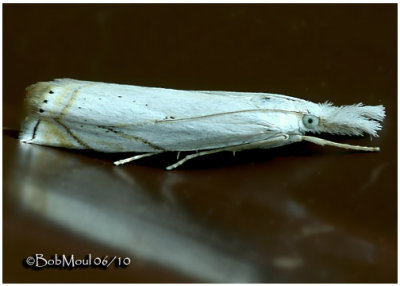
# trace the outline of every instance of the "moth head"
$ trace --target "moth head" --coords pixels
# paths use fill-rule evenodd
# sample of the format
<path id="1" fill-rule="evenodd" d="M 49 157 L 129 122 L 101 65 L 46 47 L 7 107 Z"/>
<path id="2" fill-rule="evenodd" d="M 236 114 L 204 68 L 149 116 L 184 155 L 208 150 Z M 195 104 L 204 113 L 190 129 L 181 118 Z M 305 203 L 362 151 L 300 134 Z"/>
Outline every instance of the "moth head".
<path id="1" fill-rule="evenodd" d="M 339 106 L 334 106 L 330 103 L 319 104 L 310 110 L 309 113 L 302 115 L 302 126 L 305 132 L 318 133 L 328 133 L 338 135 L 360 136 L 366 134 L 377 137 L 377 132 L 382 128 L 381 123 L 385 116 L 385 109 L 383 105 L 373 106 L 365 106 L 361 103 L 353 105 Z"/>
<path id="2" fill-rule="evenodd" d="M 304 114 L 302 118 L 302 122 L 305 128 L 311 131 L 318 129 L 319 122 L 319 118 L 316 116 L 308 114 Z"/>

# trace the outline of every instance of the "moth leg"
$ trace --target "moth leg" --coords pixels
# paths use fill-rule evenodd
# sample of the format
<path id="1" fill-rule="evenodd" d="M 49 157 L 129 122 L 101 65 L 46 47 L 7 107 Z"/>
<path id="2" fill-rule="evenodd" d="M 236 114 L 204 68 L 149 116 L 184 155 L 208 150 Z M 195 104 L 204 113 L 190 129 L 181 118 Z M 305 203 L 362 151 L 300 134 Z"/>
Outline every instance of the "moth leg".
<path id="1" fill-rule="evenodd" d="M 171 165 L 166 168 L 166 170 L 172 170 L 180 166 L 189 160 L 198 157 L 202 156 L 216 153 L 224 151 L 230 151 L 234 152 L 247 149 L 260 148 L 267 148 L 272 147 L 275 145 L 279 145 L 286 141 L 290 137 L 284 133 L 279 136 L 260 141 L 249 143 L 233 146 L 226 147 L 203 151 L 196 153 L 188 155 L 182 159 Z"/>
<path id="2" fill-rule="evenodd" d="M 114 165 L 120 165 L 128 163 L 132 161 L 147 157 L 153 156 L 154 155 L 162 153 L 160 152 L 148 152 L 150 153 L 146 153 L 138 155 L 133 156 L 125 159 L 119 160 L 114 162 Z"/>
<path id="3" fill-rule="evenodd" d="M 171 165 L 167 167 L 166 166 L 166 170 L 170 170 L 174 169 L 188 161 L 189 160 L 198 157 L 215 153 L 223 151 L 226 151 L 226 148 L 218 148 L 220 149 L 216 149 L 204 151 L 192 154 L 186 156 L 182 159 Z"/>
<path id="4" fill-rule="evenodd" d="M 366 151 L 373 152 L 380 151 L 380 147 L 371 147 L 355 145 L 346 144 L 338 143 L 316 137 L 308 136 L 301 136 L 300 142 L 302 140 L 314 143 L 322 146 L 326 145 L 328 146 L 332 146 L 349 150 Z"/>

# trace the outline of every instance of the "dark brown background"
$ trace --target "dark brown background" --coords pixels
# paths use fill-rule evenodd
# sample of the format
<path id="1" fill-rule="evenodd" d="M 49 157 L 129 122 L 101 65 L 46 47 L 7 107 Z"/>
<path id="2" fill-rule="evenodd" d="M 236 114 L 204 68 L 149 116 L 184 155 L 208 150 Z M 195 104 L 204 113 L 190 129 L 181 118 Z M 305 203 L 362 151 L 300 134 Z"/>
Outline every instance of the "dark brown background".
<path id="1" fill-rule="evenodd" d="M 286 94 L 318 102 L 329 100 L 337 104 L 384 104 L 388 111 L 380 138 L 333 138 L 342 142 L 380 146 L 381 153 L 355 153 L 303 143 L 272 150 L 219 154 L 197 159 L 174 172 L 165 172 L 162 167 L 174 162 L 175 154 L 148 159 L 117 168 L 111 162 L 121 157 L 20 144 L 12 131 L 4 133 L 3 254 L 3 282 L 345 282 L 396 282 L 397 256 L 397 196 L 396 192 L 397 150 L 397 65 L 396 4 L 374 5 L 9 5 L 3 6 L 4 19 L 3 42 L 4 75 L 3 104 L 4 127 L 18 130 L 23 114 L 24 88 L 30 84 L 61 77 L 182 89 L 257 91 Z M 111 267 L 106 270 L 90 268 L 33 270 L 23 266 L 24 258 L 36 253 L 74 255 L 79 259 L 90 253 L 94 256 L 129 256 L 133 262 L 125 269 Z"/>

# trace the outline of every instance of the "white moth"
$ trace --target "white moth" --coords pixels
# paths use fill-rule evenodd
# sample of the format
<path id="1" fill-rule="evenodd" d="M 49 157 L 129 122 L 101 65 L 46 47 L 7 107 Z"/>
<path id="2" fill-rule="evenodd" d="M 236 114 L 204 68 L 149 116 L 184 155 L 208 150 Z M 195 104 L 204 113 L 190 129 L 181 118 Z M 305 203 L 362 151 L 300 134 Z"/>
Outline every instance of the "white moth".
<path id="1" fill-rule="evenodd" d="M 258 148 L 266 149 L 303 141 L 308 141 L 316 144 L 333 146 L 350 150 L 369 151 L 379 151 L 379 147 L 369 147 L 337 143 L 305 134 L 331 133 L 330 134 L 357 136 L 368 134 L 376 137 L 385 116 L 384 106 L 365 106 L 361 104 L 335 107 L 330 103 L 316 103 L 283 95 L 263 93 L 212 91 L 189 91 L 114 84 L 66 79 L 57 79 L 50 82 L 39 82 L 27 88 L 28 115 L 23 124 L 20 138 L 22 142 L 77 149 L 88 149 L 103 152 L 136 152 L 140 154 L 114 163 L 118 165 L 138 159 L 168 151 L 196 151 L 166 168 L 172 170 L 193 158 L 222 151 L 237 151 Z"/>

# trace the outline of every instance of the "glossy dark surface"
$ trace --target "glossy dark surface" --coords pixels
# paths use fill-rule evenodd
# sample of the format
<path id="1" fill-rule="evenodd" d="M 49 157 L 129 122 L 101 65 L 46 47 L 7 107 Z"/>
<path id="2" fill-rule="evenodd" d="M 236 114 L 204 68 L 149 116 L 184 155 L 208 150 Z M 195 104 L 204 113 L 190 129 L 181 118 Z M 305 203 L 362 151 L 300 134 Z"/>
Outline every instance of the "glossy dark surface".
<path id="1" fill-rule="evenodd" d="M 362 102 L 372 105 L 383 104 L 388 114 L 379 138 L 333 138 L 337 141 L 362 145 L 381 146 L 380 153 L 357 153 L 302 143 L 271 150 L 261 150 L 218 154 L 194 160 L 176 171 L 166 172 L 162 168 L 175 160 L 175 154 L 151 158 L 121 167 L 113 167 L 112 161 L 122 156 L 80 152 L 18 143 L 13 132 L 3 133 L 3 272 L 4 282 L 397 282 L 397 111 L 396 4 L 387 5 L 4 5 L 4 35 L 3 120 L 5 128 L 17 130 L 23 116 L 24 88 L 32 83 L 64 77 L 88 80 L 185 89 L 259 91 L 286 94 L 318 102 L 329 100 L 338 105 Z M 131 264 L 125 269 L 111 267 L 107 270 L 92 268 L 34 270 L 23 266 L 24 258 L 41 252 L 46 257 L 64 254 L 82 258 L 87 255 L 131 257 Z"/>

